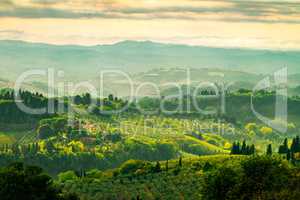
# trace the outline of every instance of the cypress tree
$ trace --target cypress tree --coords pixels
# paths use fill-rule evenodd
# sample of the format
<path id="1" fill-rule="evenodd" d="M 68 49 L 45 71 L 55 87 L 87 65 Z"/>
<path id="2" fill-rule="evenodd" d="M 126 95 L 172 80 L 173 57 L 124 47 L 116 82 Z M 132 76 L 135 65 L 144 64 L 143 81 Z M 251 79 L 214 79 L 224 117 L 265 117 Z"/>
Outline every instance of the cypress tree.
<path id="1" fill-rule="evenodd" d="M 246 151 L 246 155 L 251 155 L 251 146 L 247 145 Z"/>
<path id="2" fill-rule="evenodd" d="M 289 149 L 286 156 L 286 158 L 289 162 L 291 159 L 291 153 Z"/>
<path id="3" fill-rule="evenodd" d="M 285 138 L 283 146 L 283 149 L 285 153 L 288 153 L 289 150 L 288 145 L 288 140 L 289 139 Z"/>
<path id="4" fill-rule="evenodd" d="M 255 154 L 255 145 L 253 143 L 250 148 L 250 150 L 249 154 L 251 155 Z"/>
<path id="5" fill-rule="evenodd" d="M 282 146 L 281 144 L 279 147 L 278 153 L 281 154 L 287 154 L 289 151 L 288 144 L 288 140 L 286 137 Z"/>
<path id="6" fill-rule="evenodd" d="M 235 141 L 232 145 L 231 152 L 231 154 L 236 154 L 236 145 Z"/>
<path id="7" fill-rule="evenodd" d="M 272 155 L 272 145 L 270 143 L 267 148 L 267 155 L 270 156 Z"/>
<path id="8" fill-rule="evenodd" d="M 80 95 L 76 95 L 74 98 L 74 103 L 78 105 L 82 103 L 82 99 Z"/>
<path id="9" fill-rule="evenodd" d="M 179 162 L 179 167 L 182 167 L 182 157 L 180 155 Z"/>
<path id="10" fill-rule="evenodd" d="M 241 154 L 241 152 L 240 143 L 238 141 L 237 145 L 236 149 L 237 147 L 237 154 Z"/>
<path id="11" fill-rule="evenodd" d="M 295 152 L 300 152 L 300 139 L 298 135 L 295 140 L 295 144 L 296 142 L 295 147 Z"/>
<path id="12" fill-rule="evenodd" d="M 114 97 L 113 94 L 109 94 L 108 99 L 109 101 L 113 102 L 114 101 Z"/>
<path id="13" fill-rule="evenodd" d="M 234 142 L 232 146 L 231 153 L 231 154 L 236 155 L 242 154 L 241 153 L 240 144 L 235 142 Z M 246 150 L 246 147 L 245 148 Z"/>
<path id="14" fill-rule="evenodd" d="M 154 169 L 155 172 L 161 172 L 161 166 L 159 160 L 158 162 L 157 160 L 156 165 Z"/>
<path id="15" fill-rule="evenodd" d="M 291 152 L 295 152 L 296 150 L 296 140 L 297 139 L 293 138 L 291 146 Z"/>
<path id="16" fill-rule="evenodd" d="M 247 155 L 247 147 L 245 139 L 242 144 L 241 150 L 240 154 L 245 155 Z"/>
<path id="17" fill-rule="evenodd" d="M 168 159 L 166 162 L 166 171 L 168 171 L 169 170 Z"/>

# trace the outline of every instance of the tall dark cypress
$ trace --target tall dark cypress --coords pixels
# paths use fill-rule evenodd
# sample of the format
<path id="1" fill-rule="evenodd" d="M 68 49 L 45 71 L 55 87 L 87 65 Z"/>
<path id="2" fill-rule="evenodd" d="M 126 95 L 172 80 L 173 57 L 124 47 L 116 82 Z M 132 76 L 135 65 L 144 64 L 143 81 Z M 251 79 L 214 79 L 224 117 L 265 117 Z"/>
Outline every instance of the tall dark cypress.
<path id="1" fill-rule="evenodd" d="M 253 143 L 250 148 L 250 153 L 248 154 L 252 155 L 255 154 L 256 149 L 255 151 L 255 145 Z"/>
<path id="2" fill-rule="evenodd" d="M 247 147 L 245 139 L 242 144 L 241 150 L 240 154 L 245 155 L 247 155 Z"/>
<path id="3" fill-rule="evenodd" d="M 168 159 L 166 162 L 166 171 L 168 171 L 169 170 Z"/>
<path id="4" fill-rule="evenodd" d="M 182 167 L 182 157 L 180 155 L 179 162 L 179 167 Z"/>
<path id="5" fill-rule="evenodd" d="M 286 156 L 286 158 L 289 162 L 291 159 L 291 153 L 289 149 Z"/>
<path id="6" fill-rule="evenodd" d="M 297 139 L 293 138 L 291 146 L 291 152 L 293 152 L 293 154 L 296 150 L 296 140 Z"/>
<path id="7" fill-rule="evenodd" d="M 296 145 L 295 146 L 295 152 L 300 152 L 300 139 L 298 135 L 295 140 Z"/>
<path id="8" fill-rule="evenodd" d="M 270 143 L 267 148 L 267 153 L 265 153 L 269 156 L 273 155 L 272 154 L 272 145 Z"/>

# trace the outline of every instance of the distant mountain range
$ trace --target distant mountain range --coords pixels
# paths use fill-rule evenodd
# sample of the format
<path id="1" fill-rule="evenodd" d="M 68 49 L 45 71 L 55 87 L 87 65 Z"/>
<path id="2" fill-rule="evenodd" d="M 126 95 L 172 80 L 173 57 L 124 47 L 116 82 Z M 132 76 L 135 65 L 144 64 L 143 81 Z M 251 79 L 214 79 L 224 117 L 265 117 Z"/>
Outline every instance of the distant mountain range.
<path id="1" fill-rule="evenodd" d="M 145 72 L 157 68 L 174 68 L 178 67 L 182 68 L 187 67 L 196 68 L 215 68 L 235 70 L 260 74 L 270 73 L 287 65 L 290 73 L 300 73 L 300 51 L 281 51 L 238 49 L 214 48 L 210 47 L 169 44 L 156 43 L 148 41 L 141 42 L 133 41 L 126 41 L 110 45 L 84 46 L 67 45 L 61 46 L 36 43 L 30 43 L 19 41 L 0 41 L 0 77 L 7 79 L 11 79 L 15 78 L 22 72 L 28 69 L 45 68 L 52 67 L 56 69 L 64 70 L 67 77 L 80 80 L 97 76 L 98 71 L 105 69 L 120 69 L 129 73 Z"/>
<path id="2" fill-rule="evenodd" d="M 190 68 L 191 84 L 197 84 L 204 81 L 234 83 L 234 88 L 245 88 L 252 89 L 255 84 L 266 76 L 287 65 L 290 74 L 288 79 L 290 88 L 294 88 L 291 94 L 299 94 L 300 76 L 300 51 L 279 51 L 217 48 L 169 44 L 154 43 L 149 41 L 142 42 L 132 41 L 126 41 L 110 45 L 85 46 L 67 45 L 62 46 L 36 43 L 30 43 L 19 41 L 0 41 L 0 87 L 13 87 L 14 80 L 23 72 L 29 69 L 41 69 L 52 68 L 65 71 L 65 76 L 61 79 L 64 81 L 89 81 L 97 87 L 99 86 L 100 71 L 105 69 L 114 70 L 118 69 L 128 73 L 133 80 L 135 87 L 142 83 L 149 82 L 157 84 L 160 87 L 169 82 L 175 82 L 185 86 L 187 75 L 187 68 Z M 128 95 L 129 91 L 128 84 L 123 77 L 117 76 L 111 76 L 105 79 L 105 88 L 107 93 L 114 93 L 120 95 Z M 47 91 L 48 87 L 45 78 L 39 78 L 35 77 L 27 82 L 24 87 L 28 89 L 43 92 Z M 143 95 L 149 94 L 153 93 L 153 88 L 143 88 Z"/>

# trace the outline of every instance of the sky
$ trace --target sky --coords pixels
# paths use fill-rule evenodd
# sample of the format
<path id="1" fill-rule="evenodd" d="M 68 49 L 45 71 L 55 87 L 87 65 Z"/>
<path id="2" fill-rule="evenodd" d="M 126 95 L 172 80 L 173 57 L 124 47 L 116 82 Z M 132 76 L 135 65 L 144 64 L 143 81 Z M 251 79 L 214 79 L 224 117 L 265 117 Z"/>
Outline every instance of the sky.
<path id="1" fill-rule="evenodd" d="M 300 49 L 300 0 L 222 0 L 0 0 L 0 39 L 18 40 L 47 43 L 60 45 L 67 44 L 87 45 L 110 44 L 125 40 L 136 40 L 140 41 L 149 40 L 156 42 L 225 47 L 255 48 L 262 49 L 278 49 L 291 50 Z"/>

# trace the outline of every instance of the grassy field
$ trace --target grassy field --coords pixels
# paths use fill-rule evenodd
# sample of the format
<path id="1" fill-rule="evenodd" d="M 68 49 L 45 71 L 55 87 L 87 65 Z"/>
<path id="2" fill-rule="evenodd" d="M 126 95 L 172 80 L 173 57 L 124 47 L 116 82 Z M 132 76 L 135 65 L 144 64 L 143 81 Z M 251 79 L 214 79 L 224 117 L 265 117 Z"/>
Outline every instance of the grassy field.
<path id="1" fill-rule="evenodd" d="M 19 144 L 30 143 L 28 142 L 33 142 L 36 140 L 35 136 L 35 132 L 30 130 L 26 131 L 1 131 L 0 134 L 0 144 L 12 144 L 18 142 Z"/>
<path id="2" fill-rule="evenodd" d="M 13 136 L 7 135 L 6 133 L 0 132 L 0 144 L 11 144 L 15 142 L 16 140 L 17 139 Z"/>

